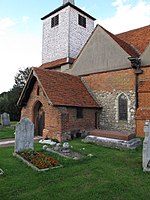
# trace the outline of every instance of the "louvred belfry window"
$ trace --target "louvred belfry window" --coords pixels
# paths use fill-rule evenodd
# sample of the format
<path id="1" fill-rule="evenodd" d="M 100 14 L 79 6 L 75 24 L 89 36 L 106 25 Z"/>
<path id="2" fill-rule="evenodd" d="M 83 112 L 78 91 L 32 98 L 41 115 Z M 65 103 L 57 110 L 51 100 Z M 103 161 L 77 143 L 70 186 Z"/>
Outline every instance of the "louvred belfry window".
<path id="1" fill-rule="evenodd" d="M 127 121 L 128 115 L 128 110 L 127 112 L 128 108 L 128 104 L 127 97 L 123 94 L 122 93 L 119 97 L 119 103 L 118 101 L 119 105 L 119 120 L 122 120 Z"/>
<path id="2" fill-rule="evenodd" d="M 59 23 L 59 15 L 57 15 L 51 19 L 51 28 L 52 28 L 58 25 Z"/>
<path id="3" fill-rule="evenodd" d="M 84 27 L 85 29 L 86 27 L 86 18 L 80 15 L 78 15 L 78 23 L 79 25 Z"/>

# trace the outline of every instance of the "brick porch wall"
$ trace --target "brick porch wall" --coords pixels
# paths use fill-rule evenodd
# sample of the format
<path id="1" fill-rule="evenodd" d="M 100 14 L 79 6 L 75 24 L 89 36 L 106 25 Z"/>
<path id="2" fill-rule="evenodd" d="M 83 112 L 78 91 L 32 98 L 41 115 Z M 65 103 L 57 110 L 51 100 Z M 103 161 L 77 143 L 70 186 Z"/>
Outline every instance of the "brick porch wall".
<path id="1" fill-rule="evenodd" d="M 95 129 L 95 114 L 97 110 L 96 109 L 84 108 L 83 109 L 83 118 L 77 118 L 77 109 L 72 107 L 65 107 L 61 108 L 60 106 L 59 110 L 61 111 L 62 115 L 62 132 L 67 132 L 76 129 L 83 129 L 88 130 Z"/>
<path id="2" fill-rule="evenodd" d="M 37 82 L 36 82 L 30 95 L 30 97 L 28 101 L 27 106 L 23 107 L 22 110 L 21 114 L 21 118 L 26 117 L 28 117 L 34 124 L 34 107 L 36 103 L 36 102 L 40 101 L 42 104 L 44 108 L 45 114 L 45 129 L 50 131 L 48 133 L 50 135 L 55 132 L 55 133 L 59 132 L 57 133 L 61 132 L 61 115 L 60 111 L 56 108 L 48 104 L 48 102 L 45 97 L 41 88 L 40 87 L 39 95 L 37 95 L 37 89 L 38 85 Z"/>
<path id="3" fill-rule="evenodd" d="M 28 117 L 34 124 L 34 107 L 36 103 L 36 102 L 40 101 L 42 104 L 44 108 L 45 114 L 45 127 L 43 131 L 43 136 L 44 138 L 48 137 L 54 139 L 54 138 L 59 140 L 60 142 L 62 139 L 62 134 L 68 132 L 79 129 L 81 130 L 83 129 L 88 130 L 95 129 L 95 115 L 96 109 L 92 109 L 84 108 L 83 111 L 83 118 L 79 119 L 77 119 L 76 114 L 76 108 L 70 107 L 58 107 L 49 105 L 46 99 L 41 88 L 40 87 L 39 94 L 38 96 L 37 94 L 37 90 L 38 86 L 37 82 L 36 82 L 30 95 L 30 97 L 26 106 L 22 108 L 21 117 L 21 118 L 26 117 Z"/>

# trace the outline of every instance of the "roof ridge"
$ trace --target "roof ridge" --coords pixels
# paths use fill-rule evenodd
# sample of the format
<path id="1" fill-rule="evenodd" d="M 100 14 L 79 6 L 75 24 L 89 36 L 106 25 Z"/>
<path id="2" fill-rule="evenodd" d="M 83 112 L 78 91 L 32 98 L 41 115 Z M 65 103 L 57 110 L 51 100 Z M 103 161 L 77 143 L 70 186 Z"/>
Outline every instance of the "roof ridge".
<path id="1" fill-rule="evenodd" d="M 119 38 L 129 44 L 134 46 L 135 47 L 137 48 L 141 55 L 144 52 L 150 42 L 150 35 L 149 37 L 150 29 L 150 25 L 149 25 L 139 28 L 127 31 L 128 32 L 125 32 L 115 35 Z"/>
<path id="2" fill-rule="evenodd" d="M 145 26 L 133 29 L 123 32 L 116 34 L 116 36 L 130 32 L 137 31 L 144 28 L 150 27 L 150 25 L 147 25 Z"/>
<path id="3" fill-rule="evenodd" d="M 60 74 L 66 76 L 70 77 L 68 76 L 73 77 L 74 77 L 78 79 L 79 79 L 81 78 L 75 75 L 70 74 L 59 71 L 52 70 L 48 69 L 39 68 L 37 67 L 33 67 L 33 71 L 35 68 L 35 70 L 39 70 L 48 72 L 52 74 Z"/>

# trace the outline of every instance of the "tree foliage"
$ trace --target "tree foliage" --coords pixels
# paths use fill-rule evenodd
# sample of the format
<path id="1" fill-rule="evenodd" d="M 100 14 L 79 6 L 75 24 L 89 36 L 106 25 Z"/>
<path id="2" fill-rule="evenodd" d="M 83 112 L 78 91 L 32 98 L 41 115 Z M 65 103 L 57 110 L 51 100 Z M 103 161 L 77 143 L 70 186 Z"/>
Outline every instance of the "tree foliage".
<path id="1" fill-rule="evenodd" d="M 10 114 L 10 120 L 17 121 L 20 119 L 21 110 L 22 109 L 17 106 L 17 102 L 24 86 L 25 86 L 27 80 L 31 70 L 31 68 L 28 68 L 28 67 L 23 70 L 20 69 L 18 73 L 16 75 L 14 79 L 15 79 L 15 83 L 10 91 L 1 93 L 0 96 L 0 114 L 6 112 Z"/>
<path id="2" fill-rule="evenodd" d="M 25 85 L 31 70 L 31 68 L 28 68 L 27 66 L 27 68 L 23 70 L 21 68 L 15 77 L 15 83 L 13 87 L 14 88 L 18 88 L 23 89 L 23 88 Z"/>

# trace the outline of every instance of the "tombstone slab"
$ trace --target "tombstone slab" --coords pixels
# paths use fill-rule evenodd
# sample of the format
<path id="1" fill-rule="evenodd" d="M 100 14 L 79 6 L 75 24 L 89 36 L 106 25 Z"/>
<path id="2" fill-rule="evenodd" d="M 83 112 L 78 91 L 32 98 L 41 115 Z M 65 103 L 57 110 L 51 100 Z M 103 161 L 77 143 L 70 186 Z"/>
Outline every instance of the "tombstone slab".
<path id="1" fill-rule="evenodd" d="M 145 171 L 150 172 L 150 122 L 148 119 L 145 123 L 144 129 L 145 135 L 145 137 L 143 143 L 143 171 Z"/>
<path id="2" fill-rule="evenodd" d="M 2 126 L 10 126 L 10 117 L 8 113 L 3 113 L 1 116 L 1 120 Z"/>
<path id="3" fill-rule="evenodd" d="M 15 141 L 15 150 L 13 151 L 18 152 L 19 152 L 29 149 L 34 149 L 34 125 L 28 118 L 24 118 L 17 124 L 16 128 Z"/>

